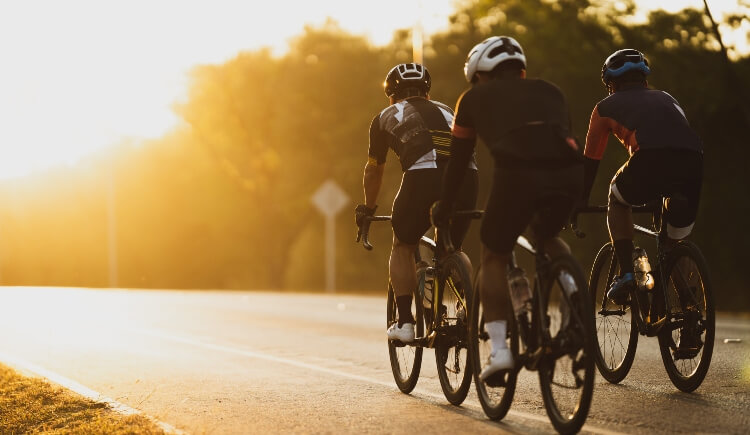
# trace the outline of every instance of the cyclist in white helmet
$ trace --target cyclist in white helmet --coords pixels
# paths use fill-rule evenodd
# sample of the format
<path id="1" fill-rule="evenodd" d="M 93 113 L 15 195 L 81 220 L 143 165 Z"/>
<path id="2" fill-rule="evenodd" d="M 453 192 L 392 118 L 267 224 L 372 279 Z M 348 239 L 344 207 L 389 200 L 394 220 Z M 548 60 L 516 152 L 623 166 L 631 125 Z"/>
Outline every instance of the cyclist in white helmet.
<path id="1" fill-rule="evenodd" d="M 364 171 L 363 182 L 365 202 L 355 208 L 357 226 L 361 226 L 365 216 L 372 216 L 376 209 L 376 201 L 381 186 L 388 149 L 392 149 L 398 158 L 404 173 L 399 191 L 394 201 L 392 211 L 393 242 L 389 265 L 390 280 L 396 297 L 398 321 L 387 330 L 388 339 L 409 343 L 415 339 L 414 319 L 411 311 L 412 297 L 417 281 L 414 255 L 419 239 L 430 227 L 429 207 L 438 199 L 445 166 L 451 154 L 450 141 L 450 126 L 453 120 L 453 112 L 450 107 L 429 99 L 431 80 L 429 72 L 423 65 L 416 63 L 405 63 L 394 66 L 388 73 L 383 86 L 390 105 L 377 114 L 372 121 L 369 132 L 370 136 L 368 158 Z M 466 165 L 471 173 L 457 188 L 459 209 L 474 209 L 476 201 L 478 178 L 473 160 L 470 155 Z M 459 247 L 468 227 L 468 218 L 454 223 L 451 235 Z"/>
<path id="2" fill-rule="evenodd" d="M 516 240 L 529 226 L 531 242 L 544 246 L 544 251 L 553 258 L 569 251 L 568 246 L 556 235 L 566 224 L 582 190 L 583 169 L 577 143 L 571 133 L 571 121 L 564 96 L 555 85 L 540 79 L 526 79 L 526 56 L 516 39 L 504 36 L 494 36 L 476 45 L 469 53 L 464 70 L 466 79 L 473 85 L 458 100 L 451 141 L 451 160 L 446 169 L 442 198 L 432 209 L 433 223 L 445 222 L 457 196 L 456 186 L 463 180 L 467 162 L 471 157 L 478 136 L 488 146 L 494 159 L 495 170 L 493 183 L 481 227 L 482 254 L 481 258 L 480 293 L 484 311 L 485 325 L 490 337 L 492 348 L 489 360 L 480 374 L 480 379 L 485 380 L 494 374 L 513 367 L 513 356 L 506 344 L 507 319 L 512 312 L 507 279 L 507 269 Z"/>

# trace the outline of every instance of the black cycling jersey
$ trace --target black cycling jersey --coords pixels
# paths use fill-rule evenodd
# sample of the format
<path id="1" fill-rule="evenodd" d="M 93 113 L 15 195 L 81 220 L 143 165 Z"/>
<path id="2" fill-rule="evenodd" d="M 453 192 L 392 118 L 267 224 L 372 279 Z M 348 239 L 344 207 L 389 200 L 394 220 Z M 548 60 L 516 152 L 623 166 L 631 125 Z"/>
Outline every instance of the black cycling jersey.
<path id="1" fill-rule="evenodd" d="M 592 112 L 584 155 L 592 160 L 601 160 L 611 131 L 628 150 L 631 155 L 640 149 L 681 149 L 702 152 L 702 145 L 698 136 L 691 128 L 679 103 L 670 95 L 664 91 L 649 89 L 643 85 L 638 84 L 617 91 L 598 103 Z"/>
<path id="2" fill-rule="evenodd" d="M 436 153 L 436 161 L 446 160 L 450 155 L 450 124 L 453 118 L 453 112 L 451 108 L 439 102 L 431 101 L 421 97 L 412 97 L 400 101 L 388 107 L 378 114 L 373 120 L 370 127 L 369 157 L 382 165 L 386 160 L 388 148 L 393 149 L 400 161 L 403 171 L 407 170 L 425 154 L 434 149 Z"/>
<path id="3" fill-rule="evenodd" d="M 582 190 L 583 171 L 577 143 L 570 135 L 570 119 L 565 98 L 557 87 L 543 80 L 498 78 L 476 85 L 462 95 L 458 103 L 456 116 L 452 131 L 452 155 L 443 183 L 443 200 L 452 205 L 457 195 L 457 187 L 464 175 L 466 164 L 478 136 L 489 146 L 495 161 L 495 176 L 480 231 L 482 243 L 492 251 L 503 254 L 511 252 L 518 236 L 530 225 L 537 240 L 543 240 L 554 236 L 562 229 Z"/>
<path id="4" fill-rule="evenodd" d="M 535 166 L 565 166 L 579 161 L 580 157 L 574 150 L 578 147 L 570 136 L 570 128 L 571 122 L 566 102 L 562 92 L 554 85 L 541 79 L 531 79 L 513 78 L 507 79 L 491 80 L 467 90 L 460 98 L 457 107 L 457 113 L 453 129 L 453 136 L 460 138 L 474 138 L 477 134 L 489 147 L 498 166 L 515 167 L 520 164 Z"/>

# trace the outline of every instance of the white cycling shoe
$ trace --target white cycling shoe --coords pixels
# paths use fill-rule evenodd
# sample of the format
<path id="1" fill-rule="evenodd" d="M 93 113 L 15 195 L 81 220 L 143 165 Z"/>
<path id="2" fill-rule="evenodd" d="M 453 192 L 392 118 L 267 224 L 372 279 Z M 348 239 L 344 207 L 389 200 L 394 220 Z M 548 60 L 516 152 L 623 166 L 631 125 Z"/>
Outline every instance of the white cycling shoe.
<path id="1" fill-rule="evenodd" d="M 415 337 L 415 331 L 413 323 L 404 323 L 400 328 L 396 322 L 389 327 L 387 331 L 387 335 L 390 340 L 397 340 L 403 343 L 410 343 L 414 341 Z"/>
<path id="2" fill-rule="evenodd" d="M 514 367 L 512 351 L 508 348 L 501 348 L 503 349 L 498 349 L 489 356 L 488 362 L 481 371 L 479 378 L 484 381 L 497 372 L 503 370 L 508 370 Z"/>

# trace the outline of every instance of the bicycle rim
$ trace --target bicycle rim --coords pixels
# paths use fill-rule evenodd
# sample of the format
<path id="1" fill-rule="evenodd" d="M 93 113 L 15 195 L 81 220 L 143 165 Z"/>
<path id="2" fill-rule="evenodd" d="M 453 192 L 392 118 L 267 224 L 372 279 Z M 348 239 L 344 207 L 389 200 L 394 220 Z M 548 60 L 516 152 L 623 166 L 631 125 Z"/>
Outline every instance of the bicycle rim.
<path id="1" fill-rule="evenodd" d="M 597 255 L 593 265 L 589 283 L 589 292 L 592 299 L 596 343 L 594 355 L 599 372 L 609 383 L 618 383 L 626 377 L 632 366 L 635 356 L 638 339 L 638 330 L 635 324 L 635 314 L 629 305 L 616 305 L 606 297 L 606 293 L 619 271 L 619 267 L 611 243 L 607 243 L 602 247 Z"/>
<path id="2" fill-rule="evenodd" d="M 414 388 L 418 380 L 421 367 L 423 348 L 414 346 L 402 346 L 388 339 L 388 348 L 391 366 L 395 381 L 399 389 L 404 393 L 409 394 Z M 387 327 L 398 321 L 398 314 L 393 289 L 389 283 L 387 306 Z M 420 337 L 424 335 L 424 328 L 423 311 L 420 303 L 416 302 L 412 304 L 412 313 L 416 321 L 415 330 L 416 336 Z"/>
<path id="3" fill-rule="evenodd" d="M 551 352 L 549 357 L 543 357 L 539 367 L 539 376 L 543 399 L 547 413 L 555 429 L 563 433 L 573 433 L 579 430 L 587 417 L 593 392 L 595 371 L 594 350 L 590 312 L 585 281 L 579 266 L 571 256 L 564 256 L 552 261 L 549 275 L 550 279 L 543 297 L 546 316 L 542 318 L 546 321 L 550 339 L 545 345 Z"/>
<path id="4" fill-rule="evenodd" d="M 669 320 L 659 335 L 659 342 L 663 363 L 672 383 L 682 391 L 689 392 L 695 390 L 702 382 L 708 370 L 712 355 L 715 333 L 715 317 L 713 296 L 706 262 L 699 250 L 693 243 L 682 241 L 670 252 L 665 262 L 664 279 Z M 680 348 L 679 344 L 686 341 L 695 343 L 695 346 Z"/>
<path id="5" fill-rule="evenodd" d="M 493 420 L 498 420 L 503 418 L 510 408 L 516 387 L 517 371 L 511 371 L 504 376 L 504 386 L 492 386 L 480 380 L 479 376 L 483 363 L 488 360 L 491 352 L 491 345 L 488 334 L 484 327 L 483 313 L 479 289 L 479 268 L 477 268 L 474 281 L 473 296 L 471 300 L 469 322 L 469 361 L 472 367 L 474 381 L 479 401 L 487 417 Z M 519 345 L 518 332 L 516 323 L 512 319 L 508 324 L 507 346 L 512 350 L 514 355 L 518 355 Z"/>
<path id="6" fill-rule="evenodd" d="M 444 393 L 449 402 L 454 405 L 460 405 L 467 395 L 471 382 L 471 367 L 468 363 L 469 358 L 468 347 L 468 303 L 466 295 L 472 293 L 472 288 L 468 270 L 468 258 L 463 252 L 457 252 L 446 258 L 442 266 L 444 278 L 440 292 L 442 300 L 438 301 L 439 305 L 439 317 L 437 323 L 438 336 L 435 345 L 435 352 L 438 376 Z"/>

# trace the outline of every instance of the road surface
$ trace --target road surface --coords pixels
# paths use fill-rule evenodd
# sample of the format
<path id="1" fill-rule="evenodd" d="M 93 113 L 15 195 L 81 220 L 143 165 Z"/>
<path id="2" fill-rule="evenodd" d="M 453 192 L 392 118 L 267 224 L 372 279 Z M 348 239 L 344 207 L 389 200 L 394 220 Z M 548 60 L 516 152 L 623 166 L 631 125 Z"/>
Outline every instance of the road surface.
<path id="1" fill-rule="evenodd" d="M 399 393 L 392 379 L 385 340 L 385 297 L 253 292 L 123 290 L 96 290 L 61 288 L 0 288 L 0 361 L 38 366 L 190 433 L 550 433 L 554 431 L 545 414 L 535 374 L 523 370 L 510 414 L 500 423 L 487 420 L 472 389 L 464 405 L 454 408 L 442 396 L 431 350 L 425 351 L 422 374 L 416 389 L 410 396 Z M 636 433 L 675 432 L 746 433 L 750 427 L 750 321 L 719 315 L 713 361 L 704 383 L 694 394 L 681 393 L 672 386 L 663 367 L 655 339 L 641 339 L 632 372 L 620 385 L 611 385 L 597 376 L 592 408 L 583 433 Z M 725 344 L 724 338 L 740 338 L 742 342 Z"/>

